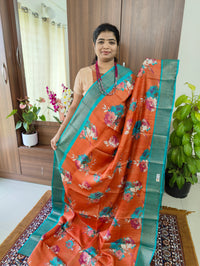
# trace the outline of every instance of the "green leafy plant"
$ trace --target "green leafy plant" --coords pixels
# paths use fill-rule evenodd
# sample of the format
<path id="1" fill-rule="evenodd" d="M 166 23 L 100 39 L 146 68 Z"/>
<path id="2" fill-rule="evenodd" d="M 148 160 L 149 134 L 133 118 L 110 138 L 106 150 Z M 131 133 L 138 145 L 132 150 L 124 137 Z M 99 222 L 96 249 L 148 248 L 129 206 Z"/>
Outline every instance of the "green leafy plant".
<path id="1" fill-rule="evenodd" d="M 8 118 L 13 115 L 17 115 L 18 119 L 19 119 L 16 124 L 16 130 L 22 127 L 25 130 L 26 134 L 30 134 L 36 132 L 33 122 L 39 120 L 46 121 L 46 119 L 44 115 L 39 116 L 39 113 L 41 109 L 41 107 L 40 107 L 35 104 L 34 105 L 30 104 L 29 97 L 26 96 L 24 99 L 17 99 L 19 103 L 20 112 L 16 109 L 12 110 L 12 112 L 6 117 Z M 40 98 L 35 101 L 41 103 L 46 101 L 44 99 L 40 97 Z"/>
<path id="2" fill-rule="evenodd" d="M 185 83 L 191 90 L 192 98 L 184 94 L 178 97 L 175 103 L 175 110 L 173 114 L 173 129 L 174 129 L 170 135 L 169 147 L 167 157 L 167 167 L 166 171 L 172 175 L 169 181 L 169 186 L 173 187 L 175 182 L 180 190 L 187 181 L 193 184 L 198 182 L 197 172 L 200 172 L 200 95 L 194 95 L 196 87 L 189 83 Z"/>

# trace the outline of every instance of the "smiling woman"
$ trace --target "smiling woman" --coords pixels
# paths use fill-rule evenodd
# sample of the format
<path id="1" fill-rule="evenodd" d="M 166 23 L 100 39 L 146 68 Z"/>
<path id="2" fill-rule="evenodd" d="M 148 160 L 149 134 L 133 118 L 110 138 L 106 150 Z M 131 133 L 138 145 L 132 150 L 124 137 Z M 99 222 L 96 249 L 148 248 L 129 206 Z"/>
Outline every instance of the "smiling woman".
<path id="1" fill-rule="evenodd" d="M 68 50 L 67 47 L 66 4 L 60 7 L 56 4 L 51 7 L 47 7 L 39 1 L 21 0 L 18 3 L 18 10 L 22 47 L 24 68 L 26 85 L 27 94 L 32 100 L 37 98 L 40 96 L 46 99 L 46 103 L 42 111 L 46 116 L 48 121 L 55 121 L 53 117 L 56 114 L 49 109 L 50 105 L 46 91 L 46 85 L 55 92 L 59 100 L 62 96 L 62 83 L 68 88 L 69 84 Z M 63 15 L 56 15 L 56 12 Z"/>
<path id="2" fill-rule="evenodd" d="M 110 59 L 111 58 L 116 55 L 118 46 L 116 38 L 113 32 L 105 31 L 107 32 L 102 32 L 98 37 L 95 44 L 94 43 L 95 52 L 98 58 L 102 60 L 103 61 L 109 61 Z"/>

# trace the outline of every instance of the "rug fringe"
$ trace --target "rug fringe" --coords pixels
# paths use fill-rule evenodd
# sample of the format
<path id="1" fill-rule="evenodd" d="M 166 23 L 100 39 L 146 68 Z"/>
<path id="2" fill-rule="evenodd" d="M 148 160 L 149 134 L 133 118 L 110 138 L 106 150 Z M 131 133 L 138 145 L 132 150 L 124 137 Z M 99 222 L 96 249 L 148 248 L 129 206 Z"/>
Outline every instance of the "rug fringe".
<path id="1" fill-rule="evenodd" d="M 181 209 L 179 209 L 171 207 L 165 206 L 161 206 L 160 214 L 161 213 L 163 212 L 166 213 L 166 211 L 169 211 L 170 213 L 174 211 L 175 212 L 177 213 L 175 214 L 180 213 L 186 215 L 186 216 L 190 214 L 196 212 L 194 211 L 189 211 Z"/>

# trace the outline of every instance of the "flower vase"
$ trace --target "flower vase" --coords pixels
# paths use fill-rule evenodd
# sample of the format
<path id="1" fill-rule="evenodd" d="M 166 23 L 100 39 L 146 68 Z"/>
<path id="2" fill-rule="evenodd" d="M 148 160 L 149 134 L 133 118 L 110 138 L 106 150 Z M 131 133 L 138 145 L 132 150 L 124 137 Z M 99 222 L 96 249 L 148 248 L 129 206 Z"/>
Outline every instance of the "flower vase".
<path id="1" fill-rule="evenodd" d="M 22 141 L 25 146 L 29 147 L 34 146 L 38 144 L 38 133 L 36 132 L 37 133 L 28 134 L 22 133 Z"/>

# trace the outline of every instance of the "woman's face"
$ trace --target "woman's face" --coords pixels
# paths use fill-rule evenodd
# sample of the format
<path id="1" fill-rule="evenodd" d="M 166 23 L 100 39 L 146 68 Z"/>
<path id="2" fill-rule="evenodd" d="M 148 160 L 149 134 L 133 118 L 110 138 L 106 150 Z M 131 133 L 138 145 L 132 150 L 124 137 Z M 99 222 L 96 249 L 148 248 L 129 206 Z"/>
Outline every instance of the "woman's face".
<path id="1" fill-rule="evenodd" d="M 95 54 L 97 55 L 99 61 L 106 62 L 114 60 L 114 57 L 116 57 L 118 47 L 116 38 L 113 32 L 111 31 L 104 31 L 106 32 L 102 32 L 99 34 L 95 44 L 94 45 Z"/>

